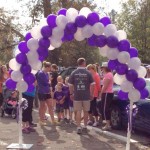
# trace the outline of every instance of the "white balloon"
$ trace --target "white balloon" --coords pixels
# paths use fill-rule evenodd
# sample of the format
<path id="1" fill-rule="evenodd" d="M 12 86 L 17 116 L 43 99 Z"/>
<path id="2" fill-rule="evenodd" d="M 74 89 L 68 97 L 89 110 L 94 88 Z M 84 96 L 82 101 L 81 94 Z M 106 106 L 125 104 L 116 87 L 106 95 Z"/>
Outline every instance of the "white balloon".
<path id="1" fill-rule="evenodd" d="M 107 50 L 107 58 L 111 60 L 113 60 L 117 59 L 119 52 L 120 51 L 116 48 L 111 48 Z"/>
<path id="2" fill-rule="evenodd" d="M 51 45 L 50 46 L 48 49 L 49 50 L 54 50 L 56 48 Z"/>
<path id="3" fill-rule="evenodd" d="M 98 36 L 103 34 L 104 30 L 104 25 L 102 23 L 98 22 L 99 23 L 96 23 L 92 26 L 92 30 L 94 34 Z"/>
<path id="4" fill-rule="evenodd" d="M 142 66 L 141 66 L 137 69 L 138 77 L 143 77 L 144 78 L 146 76 L 147 72 L 146 68 Z"/>
<path id="5" fill-rule="evenodd" d="M 21 65 L 22 64 L 17 63 L 16 59 L 14 58 L 9 61 L 9 66 L 12 70 L 16 71 L 20 69 Z"/>
<path id="6" fill-rule="evenodd" d="M 92 36 L 93 34 L 92 27 L 89 25 L 85 25 L 82 29 L 82 34 L 84 38 L 88 38 Z"/>
<path id="7" fill-rule="evenodd" d="M 18 50 L 17 48 L 15 51 L 15 56 L 19 54 L 20 52 L 19 48 Z"/>
<path id="8" fill-rule="evenodd" d="M 79 15 L 82 15 L 86 17 L 92 12 L 88 7 L 84 7 L 80 10 Z"/>
<path id="9" fill-rule="evenodd" d="M 111 24 L 107 25 L 104 29 L 104 33 L 107 37 L 113 35 L 114 35 L 117 30 L 116 26 L 114 24 Z"/>
<path id="10" fill-rule="evenodd" d="M 119 85 L 121 85 L 125 80 L 126 82 L 126 78 L 125 75 L 120 75 L 116 73 L 114 76 L 114 82 Z"/>
<path id="11" fill-rule="evenodd" d="M 125 31 L 123 30 L 117 30 L 119 31 L 115 32 L 114 36 L 116 36 L 120 42 L 121 39 L 122 40 L 127 39 L 127 35 Z"/>
<path id="12" fill-rule="evenodd" d="M 21 80 L 22 80 L 23 76 L 23 75 L 19 70 L 17 71 L 13 71 L 11 74 L 11 79 L 17 82 Z"/>
<path id="13" fill-rule="evenodd" d="M 37 60 L 36 62 L 33 62 L 30 64 L 32 68 L 32 70 L 40 70 L 42 68 L 42 64 L 41 61 Z"/>
<path id="14" fill-rule="evenodd" d="M 42 38 L 41 31 L 41 26 L 36 26 L 31 29 L 31 34 L 34 39 L 38 39 Z"/>
<path id="15" fill-rule="evenodd" d="M 109 47 L 107 46 L 103 46 L 105 47 L 99 48 L 100 55 L 104 57 L 108 56 L 107 55 L 107 51 L 109 50 Z"/>
<path id="16" fill-rule="evenodd" d="M 58 17 L 57 15 L 56 22 L 57 26 L 62 29 L 64 29 L 66 25 L 68 22 L 68 21 L 67 17 L 63 15 L 59 15 Z"/>
<path id="17" fill-rule="evenodd" d="M 141 96 L 139 91 L 133 88 L 134 89 L 130 90 L 128 96 L 130 101 L 131 100 L 133 102 L 138 102 L 136 101 L 140 100 L 140 98 Z"/>
<path id="18" fill-rule="evenodd" d="M 32 51 L 36 51 L 37 50 L 39 46 L 38 41 L 37 39 L 32 38 L 28 40 L 27 43 L 27 47 Z"/>
<path id="19" fill-rule="evenodd" d="M 51 38 L 50 37 L 50 42 L 52 46 L 52 47 L 57 48 L 59 48 L 62 44 L 62 40 L 61 39 Z"/>
<path id="20" fill-rule="evenodd" d="M 39 70 L 31 70 L 31 73 L 35 75 L 38 71 Z"/>
<path id="21" fill-rule="evenodd" d="M 26 92 L 28 88 L 28 85 L 25 81 L 21 80 L 23 81 L 19 81 L 16 86 L 17 90 L 20 92 Z"/>
<path id="22" fill-rule="evenodd" d="M 38 61 L 39 57 L 38 53 L 34 51 L 29 51 L 27 54 L 27 56 L 29 64 L 31 64 Z"/>
<path id="23" fill-rule="evenodd" d="M 82 34 L 82 28 L 77 28 L 77 32 L 74 34 L 74 38 L 78 41 L 80 41 L 84 40 L 84 38 Z"/>
<path id="24" fill-rule="evenodd" d="M 61 39 L 64 35 L 64 30 L 58 27 L 54 27 L 56 28 L 53 28 L 52 32 L 52 36 L 57 39 Z"/>
<path id="25" fill-rule="evenodd" d="M 117 60 L 121 63 L 125 64 L 129 62 L 130 58 L 130 54 L 128 53 L 129 52 L 123 51 L 119 53 L 117 58 L 119 59 Z"/>
<path id="26" fill-rule="evenodd" d="M 47 22 L 47 18 L 44 18 L 40 20 L 39 26 L 44 27 L 42 26 L 47 26 L 48 25 Z"/>
<path id="27" fill-rule="evenodd" d="M 68 22 L 75 22 L 76 17 L 78 16 L 78 10 L 77 10 L 74 8 L 69 8 L 66 13 L 66 16 L 68 20 Z"/>
<path id="28" fill-rule="evenodd" d="M 129 68 L 131 69 L 138 70 L 141 65 L 141 60 L 137 57 L 133 57 L 133 59 L 132 57 L 128 63 Z"/>
<path id="29" fill-rule="evenodd" d="M 133 83 L 127 80 L 125 81 L 121 84 L 121 90 L 125 92 L 130 92 L 133 88 Z"/>

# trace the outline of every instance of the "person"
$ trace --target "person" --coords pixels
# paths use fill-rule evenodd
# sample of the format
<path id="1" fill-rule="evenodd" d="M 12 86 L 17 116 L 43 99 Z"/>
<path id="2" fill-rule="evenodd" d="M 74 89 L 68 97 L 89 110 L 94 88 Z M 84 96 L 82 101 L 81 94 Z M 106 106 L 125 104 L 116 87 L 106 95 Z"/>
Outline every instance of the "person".
<path id="1" fill-rule="evenodd" d="M 98 117 L 99 115 L 98 116 L 97 105 L 97 99 L 99 95 L 101 89 L 100 84 L 100 78 L 98 72 L 97 74 L 96 66 L 92 64 L 89 64 L 87 67 L 87 71 L 88 69 L 91 73 L 95 82 L 93 97 L 93 99 L 91 101 L 89 115 L 89 119 L 88 124 L 91 124 L 95 127 L 99 125 Z M 93 121 L 93 116 L 94 118 L 94 124 Z"/>
<path id="2" fill-rule="evenodd" d="M 47 104 L 48 111 L 51 117 L 51 121 L 54 126 L 56 123 L 54 119 L 53 106 L 53 101 L 51 96 L 50 81 L 48 72 L 52 71 L 51 70 L 51 66 L 50 62 L 48 62 L 44 61 L 43 63 L 43 67 L 41 71 L 40 70 L 37 76 L 38 92 L 38 97 L 40 102 L 39 113 L 40 121 L 40 125 L 45 125 L 47 124 L 44 118 L 45 118 L 45 114 L 46 106 Z"/>
<path id="3" fill-rule="evenodd" d="M 59 83 L 58 81 L 56 91 L 54 93 L 54 99 L 56 102 L 56 111 L 58 119 L 58 122 L 60 122 L 63 117 L 64 119 L 64 115 L 63 112 L 64 114 L 64 109 L 63 105 L 65 100 L 65 95 L 63 91 L 62 90 L 63 85 L 60 81 Z"/>
<path id="4" fill-rule="evenodd" d="M 58 72 L 58 66 L 56 64 L 52 64 L 51 67 L 51 84 L 52 90 L 54 93 L 55 89 L 56 84 L 57 86 L 57 80 L 58 74 L 57 70 Z"/>
<path id="5" fill-rule="evenodd" d="M 86 66 L 86 61 L 84 58 L 80 58 L 77 60 L 78 68 L 74 71 L 72 72 L 69 78 L 70 96 L 70 97 L 73 101 L 73 106 L 76 116 L 75 116 L 77 127 L 77 134 L 82 134 L 82 131 L 87 131 L 88 112 L 90 109 L 90 98 L 93 99 L 94 84 L 95 84 L 92 76 L 90 72 L 85 68 Z M 83 109 L 84 122 L 84 126 L 85 127 L 81 128 L 81 115 Z"/>
<path id="6" fill-rule="evenodd" d="M 105 121 L 106 124 L 105 125 L 102 129 L 105 130 L 111 130 L 110 119 L 110 110 L 111 104 L 113 97 L 113 75 L 111 71 L 108 67 L 108 63 L 107 62 L 103 62 L 102 66 L 101 66 L 104 76 L 103 80 L 103 84 L 100 95 L 101 100 L 102 112 L 102 119 L 104 120 L 103 122 Z"/>

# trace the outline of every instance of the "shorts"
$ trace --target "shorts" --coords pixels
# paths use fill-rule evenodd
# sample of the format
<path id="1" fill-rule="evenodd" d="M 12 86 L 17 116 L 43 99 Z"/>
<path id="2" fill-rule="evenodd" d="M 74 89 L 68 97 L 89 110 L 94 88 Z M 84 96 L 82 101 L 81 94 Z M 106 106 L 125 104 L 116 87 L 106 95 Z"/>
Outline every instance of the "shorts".
<path id="1" fill-rule="evenodd" d="M 63 113 L 64 111 L 64 109 L 62 105 L 56 105 L 56 109 L 55 112 L 58 113 Z"/>
<path id="2" fill-rule="evenodd" d="M 39 102 L 40 101 L 45 101 L 51 98 L 51 94 L 44 94 L 38 93 Z"/>
<path id="3" fill-rule="evenodd" d="M 69 107 L 69 111 L 71 112 L 75 112 L 74 111 L 73 107 Z"/>
<path id="4" fill-rule="evenodd" d="M 90 101 L 90 109 L 89 114 L 92 114 L 94 116 L 98 116 L 98 111 L 97 110 L 98 108 L 96 99 L 98 98 L 94 97 L 94 99 Z"/>
<path id="5" fill-rule="evenodd" d="M 83 111 L 81 110 L 86 111 L 88 112 L 90 109 L 90 100 L 82 101 L 75 101 L 74 99 L 73 104 L 74 111 Z"/>

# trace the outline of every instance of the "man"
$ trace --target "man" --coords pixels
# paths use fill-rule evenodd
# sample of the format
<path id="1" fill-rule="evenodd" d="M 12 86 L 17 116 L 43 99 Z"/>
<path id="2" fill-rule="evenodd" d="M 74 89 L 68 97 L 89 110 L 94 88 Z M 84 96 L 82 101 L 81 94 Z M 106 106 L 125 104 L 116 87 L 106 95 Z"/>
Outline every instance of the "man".
<path id="1" fill-rule="evenodd" d="M 85 69 L 86 65 L 86 62 L 84 58 L 79 58 L 77 61 L 78 67 L 75 71 L 74 70 L 70 76 L 69 80 L 70 88 L 70 98 L 73 100 L 74 110 L 76 113 L 76 117 L 75 117 L 77 125 L 77 134 L 81 134 L 82 133 L 81 122 L 81 115 L 83 109 L 84 115 L 84 130 L 87 130 L 86 125 L 87 127 L 88 116 L 88 112 L 90 109 L 90 99 L 93 99 L 94 84 L 95 84 L 93 79 L 91 73 Z"/>

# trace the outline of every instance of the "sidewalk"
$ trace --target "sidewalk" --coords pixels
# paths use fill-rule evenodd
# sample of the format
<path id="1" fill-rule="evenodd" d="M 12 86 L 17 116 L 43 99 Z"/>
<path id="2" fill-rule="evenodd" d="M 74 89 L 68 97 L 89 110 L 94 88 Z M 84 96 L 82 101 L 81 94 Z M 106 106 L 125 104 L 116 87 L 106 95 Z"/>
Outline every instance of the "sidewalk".
<path id="1" fill-rule="evenodd" d="M 36 133 L 30 133 L 29 135 L 25 134 L 23 134 L 23 142 L 26 144 L 33 144 L 33 146 L 30 150 L 45 150 L 49 149 L 54 150 L 125 150 L 125 147 L 126 143 L 124 143 L 111 137 L 103 135 L 96 131 L 92 130 L 89 131 L 88 134 L 78 135 L 76 133 L 76 126 L 72 124 L 65 124 L 65 123 L 60 126 L 51 126 L 49 122 L 49 125 L 47 126 L 42 127 L 38 125 L 35 129 L 36 129 Z M 1 130 L 0 137 L 0 150 L 5 150 L 8 145 L 12 143 L 18 143 L 18 127 L 16 121 L 8 117 L 3 117 L 5 118 L 0 118 L 0 126 Z M 34 120 L 34 122 L 38 122 L 38 114 L 37 112 L 33 112 Z M 131 150 L 139 150 L 133 145 L 132 145 Z"/>

